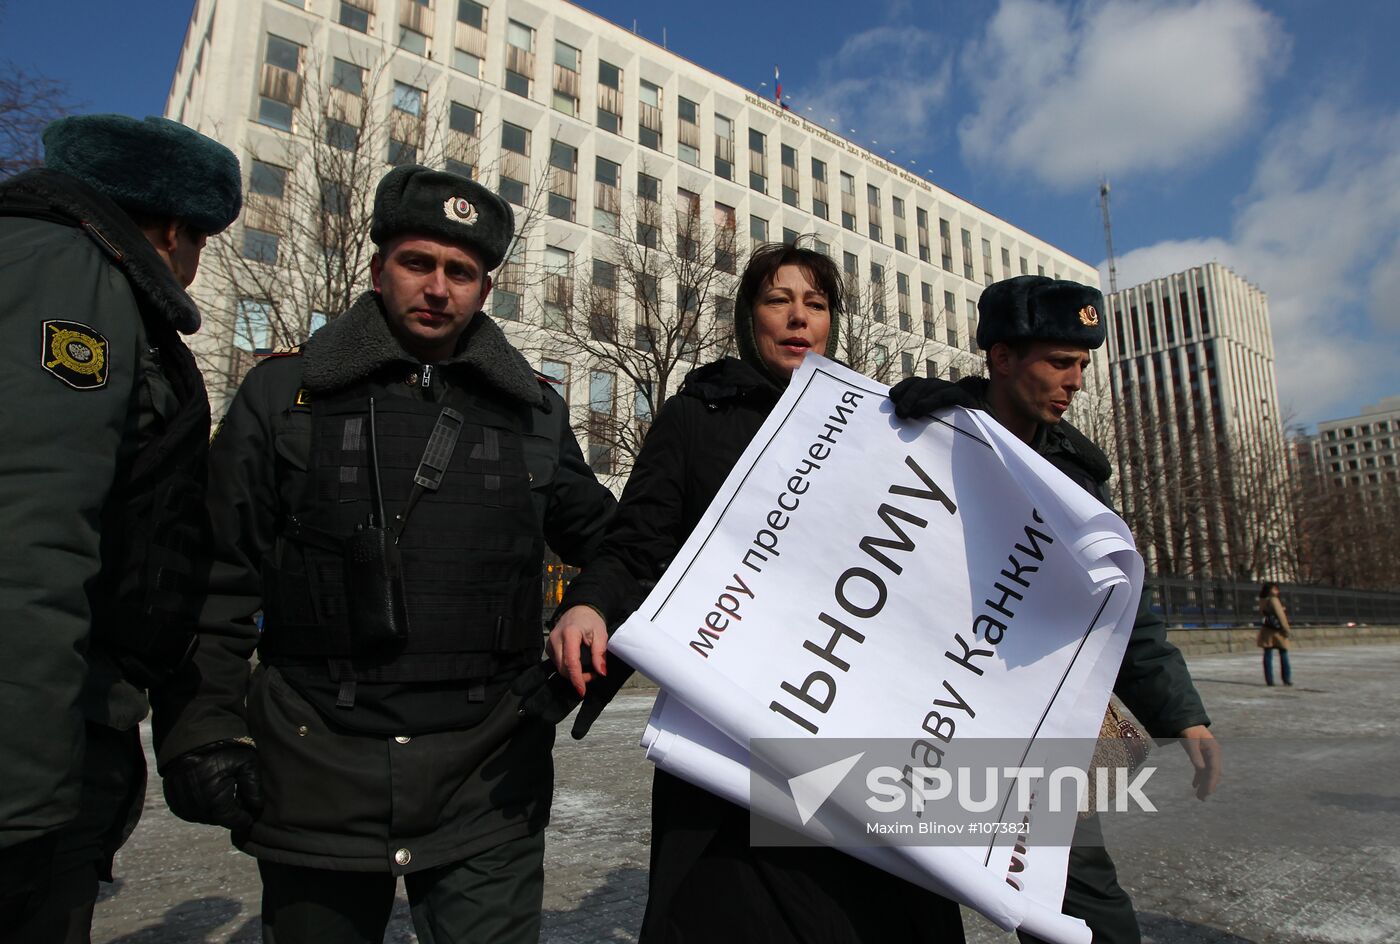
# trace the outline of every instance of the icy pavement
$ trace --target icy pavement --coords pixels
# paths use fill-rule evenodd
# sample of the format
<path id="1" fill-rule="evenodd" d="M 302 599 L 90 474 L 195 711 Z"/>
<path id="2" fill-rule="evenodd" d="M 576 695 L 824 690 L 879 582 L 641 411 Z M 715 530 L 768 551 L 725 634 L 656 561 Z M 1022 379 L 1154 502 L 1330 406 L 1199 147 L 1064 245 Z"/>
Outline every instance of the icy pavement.
<path id="1" fill-rule="evenodd" d="M 1143 850 L 1111 845 L 1123 884 L 1135 898 L 1146 940 L 1158 944 L 1244 944 L 1248 942 L 1370 944 L 1400 940 L 1400 783 L 1381 795 L 1338 790 L 1335 796 L 1318 798 L 1316 809 L 1293 807 L 1276 810 L 1276 829 L 1287 830 L 1291 821 L 1324 814 L 1327 803 L 1364 802 L 1374 813 L 1384 846 L 1310 849 L 1264 847 L 1245 850 L 1187 846 Z M 618 697 L 583 743 L 571 741 L 563 730 L 556 753 L 556 797 L 548 841 L 543 942 L 550 944 L 633 941 L 645 905 L 651 769 L 636 744 L 652 702 L 651 694 L 628 691 Z M 117 880 L 98 905 L 93 941 L 131 944 L 258 941 L 258 873 L 254 861 L 231 849 L 223 831 L 181 823 L 165 810 L 156 781 L 149 792 L 144 820 L 116 860 Z M 1263 687 L 1257 653 L 1191 658 L 1192 671 L 1220 737 L 1353 737 L 1362 733 L 1400 738 L 1400 645 L 1295 651 L 1295 688 Z M 1014 940 L 971 912 L 964 911 L 969 940 L 981 944 Z M 395 942 L 415 940 L 402 898 L 386 939 Z"/>

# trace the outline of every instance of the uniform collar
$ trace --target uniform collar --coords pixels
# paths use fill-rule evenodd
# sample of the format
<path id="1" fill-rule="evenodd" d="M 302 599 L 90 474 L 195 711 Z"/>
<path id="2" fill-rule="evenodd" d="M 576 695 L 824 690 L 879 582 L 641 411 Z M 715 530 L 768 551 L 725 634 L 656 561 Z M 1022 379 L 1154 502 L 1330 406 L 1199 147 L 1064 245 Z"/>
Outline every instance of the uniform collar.
<path id="1" fill-rule="evenodd" d="M 416 365 L 423 362 L 404 351 L 389 330 L 379 293 L 367 290 L 338 318 L 321 328 L 303 345 L 303 382 L 311 392 L 329 392 L 367 378 L 389 364 Z M 524 357 L 509 343 L 500 327 L 484 312 L 475 313 L 460 341 L 456 352 L 438 367 L 466 372 L 496 390 L 531 406 L 542 406 L 545 398 L 538 378 Z"/>

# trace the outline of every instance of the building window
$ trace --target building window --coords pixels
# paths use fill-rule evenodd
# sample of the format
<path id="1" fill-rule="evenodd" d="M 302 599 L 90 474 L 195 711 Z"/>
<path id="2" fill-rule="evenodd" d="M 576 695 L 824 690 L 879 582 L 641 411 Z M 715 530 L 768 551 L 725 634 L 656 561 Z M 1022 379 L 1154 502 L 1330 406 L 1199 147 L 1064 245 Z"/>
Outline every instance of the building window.
<path id="1" fill-rule="evenodd" d="M 578 116 L 580 68 L 580 50 L 564 42 L 556 40 L 555 47 L 553 77 L 552 104 L 553 109 L 569 116 Z"/>
<path id="2" fill-rule="evenodd" d="M 649 422 L 653 417 L 652 397 L 653 383 L 649 380 L 638 380 L 635 385 L 634 406 L 634 416 L 644 422 Z"/>
<path id="3" fill-rule="evenodd" d="M 619 233 L 620 219 L 620 165 L 598 155 L 595 159 L 595 178 L 593 228 L 616 237 Z"/>
<path id="4" fill-rule="evenodd" d="M 735 208 L 719 202 L 714 205 L 715 245 L 715 269 L 730 274 L 736 274 L 736 249 L 735 245 L 736 215 Z"/>
<path id="5" fill-rule="evenodd" d="M 277 262 L 279 243 L 279 235 L 245 226 L 243 243 L 241 253 L 244 258 L 254 262 L 272 264 Z"/>
<path id="6" fill-rule="evenodd" d="M 598 74 L 598 98 L 597 127 L 615 134 L 620 134 L 622 117 L 621 71 L 618 67 L 599 59 Z"/>
<path id="7" fill-rule="evenodd" d="M 749 218 L 749 231 L 751 240 L 755 246 L 768 242 L 768 220 L 762 218 L 751 214 Z"/>
<path id="8" fill-rule="evenodd" d="M 918 242 L 918 254 L 921 261 L 927 263 L 931 263 L 931 254 L 929 234 L 929 219 L 927 211 L 922 208 L 916 208 L 916 226 Z"/>
<path id="9" fill-rule="evenodd" d="M 509 20 L 507 28 L 507 57 L 504 86 L 507 91 L 529 99 L 532 78 L 534 70 L 534 39 L 535 31 L 531 27 L 514 20 Z"/>
<path id="10" fill-rule="evenodd" d="M 715 174 L 726 180 L 733 180 L 735 140 L 734 133 L 734 125 L 731 119 L 726 116 L 715 114 Z"/>
<path id="11" fill-rule="evenodd" d="M 852 232 L 856 231 L 855 200 L 855 181 L 854 176 L 840 171 L 841 211 L 841 223 L 842 227 Z"/>
<path id="12" fill-rule="evenodd" d="M 983 278 L 984 284 L 991 284 L 994 279 L 993 270 L 993 262 L 991 242 L 987 239 L 982 239 L 981 242 L 983 266 Z"/>
<path id="13" fill-rule="evenodd" d="M 1028 261 L 1026 257 L 1022 256 L 1019 259 L 1020 274 L 1024 275 L 1028 274 Z"/>
<path id="14" fill-rule="evenodd" d="M 457 0 L 457 25 L 452 64 L 453 68 L 475 78 L 482 78 L 482 64 L 486 49 L 486 8 L 472 0 Z"/>
<path id="15" fill-rule="evenodd" d="M 639 200 L 643 202 L 638 208 L 637 233 L 637 243 L 651 249 L 659 248 L 659 229 L 660 213 L 659 209 L 660 179 L 639 171 L 637 181 L 637 195 Z"/>
<path id="16" fill-rule="evenodd" d="M 948 220 L 940 218 L 939 223 L 941 250 L 941 262 L 943 270 L 953 272 L 953 261 L 950 224 Z"/>
<path id="17" fill-rule="evenodd" d="M 908 249 L 906 233 L 905 208 L 904 201 L 898 197 L 892 197 L 892 214 L 894 218 L 894 243 L 896 251 L 907 253 Z"/>
<path id="18" fill-rule="evenodd" d="M 766 136 L 754 129 L 750 128 L 748 137 L 749 147 L 749 185 L 751 189 L 761 193 L 767 193 L 766 182 L 767 178 L 766 169 Z"/>
<path id="19" fill-rule="evenodd" d="M 877 323 L 884 323 L 886 319 L 886 307 L 885 302 L 886 298 L 884 272 L 884 267 L 872 261 L 870 265 L 871 301 L 872 316 Z"/>
<path id="20" fill-rule="evenodd" d="M 900 352 L 901 366 L 901 373 L 902 377 L 911 377 L 914 373 L 914 356 L 912 352 L 906 351 Z"/>
<path id="21" fill-rule="evenodd" d="M 550 190 L 548 196 L 547 212 L 553 217 L 566 220 L 571 222 L 575 221 L 577 158 L 577 150 L 563 142 L 556 140 L 551 142 L 550 157 Z"/>
<path id="22" fill-rule="evenodd" d="M 614 407 L 614 396 L 615 378 L 612 373 L 605 371 L 591 371 L 589 381 L 589 408 L 591 412 L 604 415 L 612 415 Z"/>
<path id="23" fill-rule="evenodd" d="M 431 0 L 401 0 L 398 46 L 417 55 L 428 56 L 428 34 L 432 32 L 433 22 Z"/>
<path id="24" fill-rule="evenodd" d="M 396 166 L 416 162 L 423 132 L 423 117 L 426 111 L 426 91 L 401 82 L 395 82 L 393 88 L 388 161 Z"/>
<path id="25" fill-rule="evenodd" d="M 661 180 L 657 178 L 644 173 L 638 172 L 637 191 L 639 198 L 654 203 L 659 201 Z"/>
<path id="26" fill-rule="evenodd" d="M 965 300 L 966 307 L 967 337 L 968 350 L 974 353 L 978 353 L 980 349 L 976 342 L 977 314 L 977 307 L 975 302 L 970 298 Z"/>
<path id="27" fill-rule="evenodd" d="M 912 318 L 910 292 L 910 281 L 908 274 L 896 272 L 897 302 L 900 330 L 912 331 Z"/>
<path id="28" fill-rule="evenodd" d="M 338 7 L 337 23 L 362 33 L 368 33 L 370 12 L 362 6 L 350 0 L 340 0 Z M 360 0 L 367 4 L 373 0 Z"/>
<path id="29" fill-rule="evenodd" d="M 882 229 L 881 196 L 879 189 L 873 185 L 867 185 L 868 234 L 871 239 L 877 242 L 882 242 Z"/>
<path id="30" fill-rule="evenodd" d="M 787 205 L 795 207 L 799 204 L 797 157 L 797 150 L 787 145 L 780 145 L 782 169 L 782 201 Z"/>
<path id="31" fill-rule="evenodd" d="M 507 122 L 502 122 L 501 142 L 502 152 L 499 193 L 502 197 L 519 206 L 527 206 L 531 131 Z"/>
<path id="32" fill-rule="evenodd" d="M 923 334 L 925 338 L 931 338 L 934 334 L 935 314 L 933 300 L 933 289 L 929 283 L 921 282 L 921 314 L 923 322 Z"/>
<path id="33" fill-rule="evenodd" d="M 678 97 L 678 136 L 677 153 L 680 160 L 693 166 L 700 166 L 698 111 L 698 104 L 683 97 Z"/>
<path id="34" fill-rule="evenodd" d="M 242 298 L 237 302 L 234 341 L 236 346 L 244 351 L 255 352 L 271 349 L 274 340 L 272 323 L 273 311 L 272 303 L 264 299 Z"/>
<path id="35" fill-rule="evenodd" d="M 556 385 L 556 390 L 567 405 L 569 401 L 570 365 L 565 362 L 546 359 L 541 362 L 540 374 L 542 374 Z"/>
<path id="36" fill-rule="evenodd" d="M 345 60 L 334 58 L 332 65 L 330 84 L 332 88 L 343 92 L 355 98 L 362 98 L 364 94 L 364 87 L 365 69 Z"/>
<path id="37" fill-rule="evenodd" d="M 645 80 L 641 80 L 639 90 L 638 144 L 657 151 L 662 150 L 662 91 L 660 87 Z"/>
<path id="38" fill-rule="evenodd" d="M 823 161 L 813 158 L 811 164 L 813 183 L 813 198 L 812 211 L 814 215 L 821 219 L 825 220 L 829 218 L 827 167 Z"/>
<path id="39" fill-rule="evenodd" d="M 1002 247 L 1000 251 L 1001 259 L 1002 275 L 1003 279 L 1011 277 L 1010 262 L 1010 254 L 1008 248 Z"/>
<path id="40" fill-rule="evenodd" d="M 970 231 L 966 229 L 961 229 L 961 240 L 963 271 L 964 278 L 971 281 L 975 279 L 975 275 L 973 259 L 971 235 Z"/>
<path id="41" fill-rule="evenodd" d="M 937 361 L 933 359 L 926 359 L 925 368 L 927 378 L 937 378 L 939 375 L 939 367 Z"/>
<path id="42" fill-rule="evenodd" d="M 260 80 L 258 122 L 286 131 L 292 131 L 294 110 L 300 102 L 302 82 L 300 75 L 303 46 L 270 33 L 266 37 L 264 64 Z"/>

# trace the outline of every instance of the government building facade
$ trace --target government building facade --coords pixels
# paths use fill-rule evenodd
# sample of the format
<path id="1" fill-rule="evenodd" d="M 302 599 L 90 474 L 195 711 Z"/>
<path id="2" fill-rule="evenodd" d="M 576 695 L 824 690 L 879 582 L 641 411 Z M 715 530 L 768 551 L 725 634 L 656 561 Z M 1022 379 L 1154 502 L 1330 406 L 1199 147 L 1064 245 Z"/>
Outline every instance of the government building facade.
<path id="1" fill-rule="evenodd" d="M 218 416 L 258 351 L 300 341 L 368 283 L 368 207 L 374 183 L 393 164 L 419 162 L 471 175 L 512 201 L 521 235 L 486 307 L 540 371 L 560 381 L 586 443 L 598 419 L 644 423 L 689 367 L 725 352 L 724 333 L 745 254 L 756 243 L 803 239 L 836 259 L 847 277 L 853 322 L 840 356 L 865 373 L 890 382 L 915 373 L 952 378 L 982 369 L 973 338 L 977 300 L 987 283 L 1018 274 L 1043 274 L 1098 285 L 1095 268 L 822 126 L 575 5 L 557 0 L 197 0 L 167 102 L 166 114 L 224 142 L 240 156 L 247 179 L 247 208 L 207 260 L 194 291 L 206 313 L 206 328 L 194 339 Z M 584 446 L 599 472 L 622 472 L 627 463 L 602 441 Z M 635 353 L 660 355 L 676 336 L 673 355 L 653 378 Z"/>

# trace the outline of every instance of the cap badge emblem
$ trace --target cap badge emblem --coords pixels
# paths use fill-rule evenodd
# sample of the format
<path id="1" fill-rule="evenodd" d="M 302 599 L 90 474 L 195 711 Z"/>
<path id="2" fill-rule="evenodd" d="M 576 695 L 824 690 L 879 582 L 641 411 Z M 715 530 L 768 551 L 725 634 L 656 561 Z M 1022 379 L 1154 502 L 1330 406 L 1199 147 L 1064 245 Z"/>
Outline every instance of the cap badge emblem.
<path id="1" fill-rule="evenodd" d="M 450 220 L 467 225 L 473 224 L 477 218 L 477 209 L 466 197 L 450 197 L 443 204 L 444 214 Z"/>
<path id="2" fill-rule="evenodd" d="M 1089 327 L 1096 327 L 1099 323 L 1099 316 L 1095 306 L 1089 305 L 1080 309 L 1078 315 L 1082 325 Z"/>

